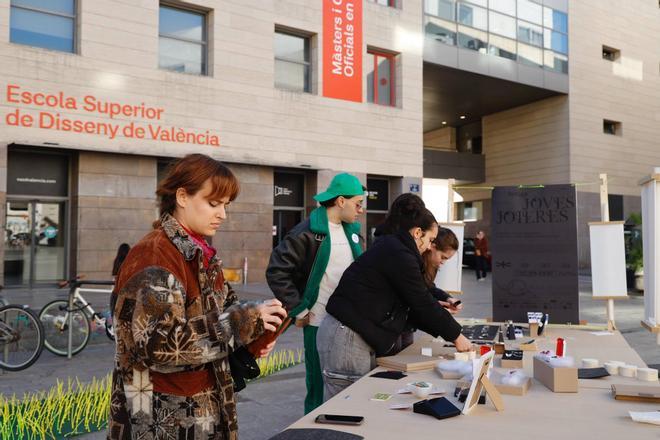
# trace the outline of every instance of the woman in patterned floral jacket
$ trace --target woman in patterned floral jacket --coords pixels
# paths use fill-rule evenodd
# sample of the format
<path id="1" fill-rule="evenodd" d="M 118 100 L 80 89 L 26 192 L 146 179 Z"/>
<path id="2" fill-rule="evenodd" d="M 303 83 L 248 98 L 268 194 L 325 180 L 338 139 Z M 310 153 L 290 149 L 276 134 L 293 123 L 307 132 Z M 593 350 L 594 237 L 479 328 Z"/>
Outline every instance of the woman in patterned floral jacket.
<path id="1" fill-rule="evenodd" d="M 225 207 L 238 196 L 238 181 L 228 168 L 208 156 L 193 154 L 185 157 L 174 164 L 157 190 L 161 216 L 154 229 L 132 248 L 120 270 L 115 289 L 114 314 L 116 337 L 116 352 L 112 383 L 111 411 L 108 432 L 109 439 L 236 439 L 238 427 L 232 380 L 227 356 L 235 347 L 248 344 L 267 330 L 274 331 L 286 313 L 277 300 L 239 304 L 233 291 L 224 281 L 215 249 L 208 245 L 204 237 L 213 236 L 226 216 Z M 259 353 L 263 357 L 273 348 L 273 342 Z"/>

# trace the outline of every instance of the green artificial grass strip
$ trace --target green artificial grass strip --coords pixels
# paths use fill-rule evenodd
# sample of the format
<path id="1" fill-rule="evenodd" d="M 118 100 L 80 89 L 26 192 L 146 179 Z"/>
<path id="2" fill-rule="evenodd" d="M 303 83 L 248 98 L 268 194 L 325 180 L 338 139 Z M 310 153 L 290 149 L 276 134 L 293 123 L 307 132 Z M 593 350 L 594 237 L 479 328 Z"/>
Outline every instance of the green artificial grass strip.
<path id="1" fill-rule="evenodd" d="M 76 378 L 67 380 L 66 384 L 59 380 L 50 390 L 24 394 L 20 399 L 14 395 L 7 397 L 0 393 L 0 439 L 63 439 L 104 429 L 107 427 L 110 405 L 111 387 L 111 373 L 100 380 L 94 378 L 91 383 L 83 384 Z M 304 362 L 302 349 L 275 351 L 265 358 L 256 360 L 262 372 L 255 380 L 271 375 L 277 372 Z"/>

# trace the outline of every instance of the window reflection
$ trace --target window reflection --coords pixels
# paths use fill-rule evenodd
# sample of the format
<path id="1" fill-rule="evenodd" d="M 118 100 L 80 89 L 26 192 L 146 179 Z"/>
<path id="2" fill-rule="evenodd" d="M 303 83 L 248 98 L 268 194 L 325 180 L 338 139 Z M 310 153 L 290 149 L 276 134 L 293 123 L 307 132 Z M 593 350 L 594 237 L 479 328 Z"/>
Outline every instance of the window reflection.
<path id="1" fill-rule="evenodd" d="M 458 9 L 458 19 L 459 23 L 467 25 L 475 28 L 480 29 L 486 30 L 488 23 L 487 13 L 485 9 L 468 4 L 464 3 L 460 3 Z"/>
<path id="2" fill-rule="evenodd" d="M 545 67 L 549 69 L 554 71 L 559 72 L 566 74 L 568 73 L 568 56 L 560 54 L 550 51 L 546 50 L 545 53 Z"/>
<path id="3" fill-rule="evenodd" d="M 567 73 L 568 69 L 568 14 L 542 5 L 540 1 L 522 0 L 424 0 L 425 24 L 425 35 L 430 39 L 449 45 L 453 45 L 491 55 L 519 61 L 524 64 L 544 67 L 550 70 Z"/>
<path id="4" fill-rule="evenodd" d="M 427 17 L 427 22 L 425 28 L 425 32 L 427 36 L 430 36 L 437 41 L 450 45 L 456 45 L 456 24 L 449 21 L 439 19 L 431 17 Z"/>
<path id="5" fill-rule="evenodd" d="M 538 46 L 543 46 L 543 31 L 542 27 L 526 22 L 518 20 L 518 39 L 519 41 L 531 44 Z"/>
<path id="6" fill-rule="evenodd" d="M 546 29 L 544 29 L 544 47 L 564 54 L 568 54 L 568 36 L 564 34 Z"/>
<path id="7" fill-rule="evenodd" d="M 424 0 L 424 9 L 425 13 L 431 15 L 442 18 L 452 21 L 456 21 L 456 8 L 454 0 Z"/>
<path id="8" fill-rule="evenodd" d="M 41 0 L 12 0 L 10 14 L 10 42 L 71 53 L 75 51 L 74 37 L 75 27 L 75 0 L 55 0 L 51 1 Z"/>
<path id="9" fill-rule="evenodd" d="M 491 34 L 489 37 L 489 47 L 488 52 L 493 55 L 513 60 L 516 60 L 517 45 L 515 40 L 504 38 Z"/>
<path id="10" fill-rule="evenodd" d="M 464 26 L 459 26 L 458 29 L 459 32 L 458 37 L 458 42 L 459 46 L 465 48 L 483 53 L 487 53 L 487 33 L 485 32 L 474 29 Z"/>
<path id="11" fill-rule="evenodd" d="M 534 66 L 539 66 L 539 67 L 543 65 L 543 53 L 542 49 L 524 44 L 518 43 L 518 60 L 523 64 Z"/>

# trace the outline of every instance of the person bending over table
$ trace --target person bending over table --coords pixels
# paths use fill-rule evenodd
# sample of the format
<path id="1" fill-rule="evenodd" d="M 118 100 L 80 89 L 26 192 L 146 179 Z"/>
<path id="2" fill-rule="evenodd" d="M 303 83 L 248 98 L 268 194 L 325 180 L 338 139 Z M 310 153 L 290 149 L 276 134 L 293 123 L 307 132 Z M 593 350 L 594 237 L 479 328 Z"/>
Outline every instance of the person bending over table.
<path id="1" fill-rule="evenodd" d="M 458 351 L 470 351 L 471 342 L 461 334 L 461 327 L 447 310 L 432 296 L 424 279 L 422 254 L 428 249 L 438 232 L 437 222 L 430 210 L 412 203 L 403 209 L 398 232 L 382 237 L 348 267 L 326 306 L 327 315 L 319 328 L 317 341 L 324 383 L 324 401 L 329 399 L 376 367 L 376 357 L 385 356 L 391 353 L 401 333 L 408 328 L 418 328 L 432 335 L 453 342 Z"/>

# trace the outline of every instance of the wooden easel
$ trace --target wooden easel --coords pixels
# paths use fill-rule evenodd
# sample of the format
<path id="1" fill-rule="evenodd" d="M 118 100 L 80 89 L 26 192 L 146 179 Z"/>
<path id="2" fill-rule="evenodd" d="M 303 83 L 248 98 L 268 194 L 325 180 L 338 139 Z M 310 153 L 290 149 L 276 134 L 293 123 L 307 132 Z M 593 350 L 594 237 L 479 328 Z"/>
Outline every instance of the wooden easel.
<path id="1" fill-rule="evenodd" d="M 600 198 L 601 220 L 604 224 L 610 222 L 609 212 L 608 189 L 608 185 L 607 174 L 599 174 L 600 182 Z M 619 296 L 621 297 L 613 296 L 593 296 L 593 299 L 597 299 L 606 300 L 607 327 L 609 332 L 610 331 L 616 330 L 616 326 L 614 316 L 614 299 L 627 299 L 627 296 Z"/>

